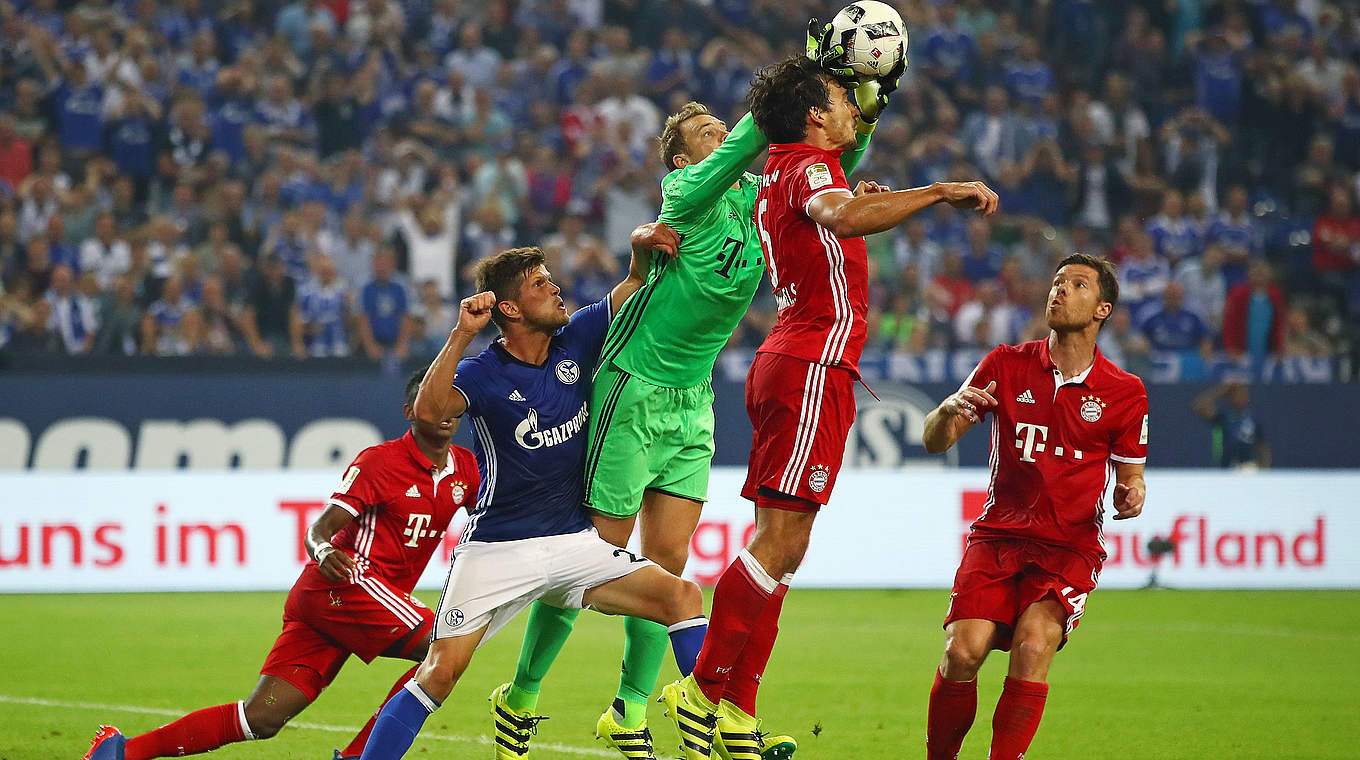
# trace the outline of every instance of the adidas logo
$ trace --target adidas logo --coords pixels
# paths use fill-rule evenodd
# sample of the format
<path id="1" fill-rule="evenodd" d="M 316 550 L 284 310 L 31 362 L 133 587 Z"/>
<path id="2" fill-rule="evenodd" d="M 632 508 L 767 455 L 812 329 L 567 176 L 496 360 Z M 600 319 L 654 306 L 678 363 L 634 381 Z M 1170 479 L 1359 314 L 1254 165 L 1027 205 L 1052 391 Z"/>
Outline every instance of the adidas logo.
<path id="1" fill-rule="evenodd" d="M 1016 397 L 1016 402 L 1022 403 L 1035 404 L 1036 402 L 1030 390 L 1026 389 L 1023 393 Z"/>
<path id="2" fill-rule="evenodd" d="M 411 485 L 406 493 L 406 497 L 412 497 L 419 498 L 421 495 L 416 485 Z"/>
<path id="3" fill-rule="evenodd" d="M 516 389 L 509 394 L 508 399 L 512 401 L 521 402 L 527 401 L 523 395 Z"/>

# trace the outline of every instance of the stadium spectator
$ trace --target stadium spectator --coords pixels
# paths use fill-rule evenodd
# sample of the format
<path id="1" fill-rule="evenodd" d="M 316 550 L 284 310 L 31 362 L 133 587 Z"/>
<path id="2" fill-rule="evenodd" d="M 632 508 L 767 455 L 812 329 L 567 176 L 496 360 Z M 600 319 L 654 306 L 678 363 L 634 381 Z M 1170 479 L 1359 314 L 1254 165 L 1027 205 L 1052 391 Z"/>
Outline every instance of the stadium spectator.
<path id="1" fill-rule="evenodd" d="M 75 276 L 70 266 L 63 264 L 55 266 L 52 270 L 50 287 L 45 296 L 50 308 L 52 327 L 61 339 L 65 352 L 70 355 L 88 354 L 93 347 L 98 327 L 98 316 L 96 306 L 76 288 Z"/>
<path id="2" fill-rule="evenodd" d="M 349 299 L 337 277 L 334 263 L 328 255 L 318 253 L 310 258 L 312 275 L 297 289 L 297 313 L 300 322 L 303 342 L 308 355 L 314 357 L 341 357 L 350 355 L 347 327 L 351 317 Z"/>
<path id="3" fill-rule="evenodd" d="M 1285 318 L 1285 304 L 1282 292 L 1274 280 L 1270 265 L 1262 260 L 1250 264 L 1247 280 L 1231 289 L 1226 298 L 1223 321 L 1223 349 L 1233 358 L 1246 356 L 1255 359 L 1279 355 L 1283 347 L 1283 334 Z"/>
<path id="4" fill-rule="evenodd" d="M 252 350 L 258 356 L 266 358 L 291 354 L 294 358 L 303 358 L 306 354 L 303 342 L 301 324 L 297 309 L 295 281 L 287 272 L 284 262 L 278 254 L 265 254 L 259 273 L 249 287 L 242 324 Z"/>
<path id="5" fill-rule="evenodd" d="M 406 285 L 395 278 L 395 253 L 388 245 L 374 253 L 372 264 L 372 276 L 359 292 L 358 304 L 359 308 L 358 331 L 361 345 L 369 358 L 376 359 L 390 351 L 395 358 L 402 360 L 408 355 L 411 329 L 408 318 L 410 310 L 410 294 Z"/>
<path id="6" fill-rule="evenodd" d="M 1212 426 L 1212 459 L 1219 467 L 1244 469 L 1269 468 L 1271 459 L 1271 452 L 1264 430 L 1250 404 L 1248 387 L 1240 381 L 1229 381 L 1209 389 L 1197 396 L 1192 405 L 1193 411 Z"/>

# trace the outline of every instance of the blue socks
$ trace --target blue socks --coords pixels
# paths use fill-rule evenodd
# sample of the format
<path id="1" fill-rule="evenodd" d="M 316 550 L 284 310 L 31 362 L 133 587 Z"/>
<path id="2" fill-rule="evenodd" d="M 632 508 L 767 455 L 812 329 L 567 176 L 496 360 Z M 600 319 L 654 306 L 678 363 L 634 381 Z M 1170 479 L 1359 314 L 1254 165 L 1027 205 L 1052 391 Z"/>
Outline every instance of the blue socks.
<path id="1" fill-rule="evenodd" d="M 397 760 L 403 756 L 412 744 L 428 716 L 441 704 L 428 694 L 413 678 L 384 705 L 378 716 L 364 750 L 361 760 Z"/>
<path id="2" fill-rule="evenodd" d="M 667 631 L 670 637 L 677 666 L 682 676 L 687 676 L 693 671 L 699 652 L 702 647 L 708 626 L 708 620 L 703 615 L 668 626 Z"/>

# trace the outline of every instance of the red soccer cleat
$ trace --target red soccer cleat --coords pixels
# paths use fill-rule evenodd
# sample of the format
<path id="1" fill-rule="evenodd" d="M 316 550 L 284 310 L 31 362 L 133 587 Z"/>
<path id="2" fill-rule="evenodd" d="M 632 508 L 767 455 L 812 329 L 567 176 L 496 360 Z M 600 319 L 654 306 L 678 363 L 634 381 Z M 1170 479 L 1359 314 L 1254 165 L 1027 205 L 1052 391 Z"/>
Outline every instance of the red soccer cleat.
<path id="1" fill-rule="evenodd" d="M 115 726 L 101 725 L 92 741 L 90 749 L 81 760 L 124 760 L 124 748 L 127 740 Z"/>

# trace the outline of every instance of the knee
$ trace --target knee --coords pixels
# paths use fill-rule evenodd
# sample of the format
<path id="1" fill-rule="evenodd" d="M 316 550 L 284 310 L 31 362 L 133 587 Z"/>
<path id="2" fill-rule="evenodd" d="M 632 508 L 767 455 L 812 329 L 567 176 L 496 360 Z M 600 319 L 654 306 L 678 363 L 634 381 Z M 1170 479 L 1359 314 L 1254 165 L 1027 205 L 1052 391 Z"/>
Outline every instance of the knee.
<path id="1" fill-rule="evenodd" d="M 436 656 L 428 656 L 417 670 L 415 679 L 431 696 L 442 702 L 452 690 L 466 668 L 466 663 L 459 662 L 447 657 L 440 657 Z"/>
<path id="2" fill-rule="evenodd" d="M 670 624 L 694 618 L 703 614 L 703 602 L 702 593 L 698 585 L 687 580 L 677 579 L 676 591 L 671 595 Z"/>
<path id="3" fill-rule="evenodd" d="M 974 677 L 986 658 L 987 652 L 986 646 L 955 636 L 947 637 L 944 653 L 944 664 L 947 671 L 946 675 L 957 680 L 970 680 Z"/>
<path id="4" fill-rule="evenodd" d="M 1018 636 L 1012 646 L 1011 655 L 1012 669 L 1017 675 L 1025 680 L 1040 680 L 1035 674 L 1045 674 L 1057 648 L 1057 642 L 1053 642 L 1043 635 Z"/>
<path id="5" fill-rule="evenodd" d="M 678 576 L 683 573 L 688 557 L 688 545 L 677 546 L 644 547 L 643 555 L 669 572 Z"/>

